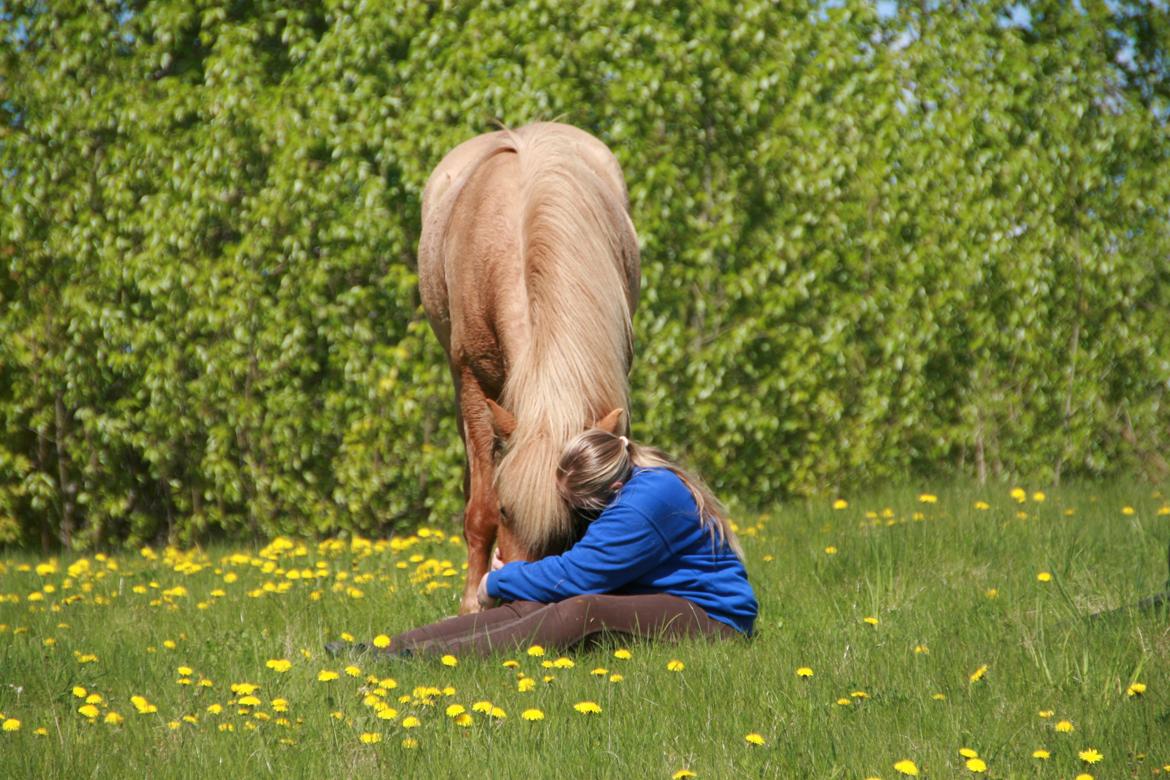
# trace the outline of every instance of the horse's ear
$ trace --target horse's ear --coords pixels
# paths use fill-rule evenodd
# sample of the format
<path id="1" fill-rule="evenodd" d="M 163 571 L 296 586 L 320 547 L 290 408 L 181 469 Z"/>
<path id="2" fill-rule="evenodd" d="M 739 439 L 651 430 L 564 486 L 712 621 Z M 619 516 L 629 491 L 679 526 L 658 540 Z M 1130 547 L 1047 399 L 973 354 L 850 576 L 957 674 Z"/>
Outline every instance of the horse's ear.
<path id="1" fill-rule="evenodd" d="M 624 410 L 620 408 L 615 408 L 603 417 L 595 422 L 593 427 L 603 430 L 614 435 L 618 435 L 621 428 L 621 422 Z"/>
<path id="2" fill-rule="evenodd" d="M 491 399 L 485 399 L 491 415 L 493 428 L 497 436 L 506 440 L 511 436 L 516 427 L 516 421 L 514 416 L 508 411 Z"/>

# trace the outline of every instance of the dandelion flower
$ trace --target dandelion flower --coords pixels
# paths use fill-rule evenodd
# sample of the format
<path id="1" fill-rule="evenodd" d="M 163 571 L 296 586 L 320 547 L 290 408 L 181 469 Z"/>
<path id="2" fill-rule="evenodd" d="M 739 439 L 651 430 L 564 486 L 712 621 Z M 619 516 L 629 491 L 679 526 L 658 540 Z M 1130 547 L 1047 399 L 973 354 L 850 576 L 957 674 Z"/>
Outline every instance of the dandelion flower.
<path id="1" fill-rule="evenodd" d="M 1043 571 L 1036 575 L 1037 581 L 1045 583 L 1050 582 L 1052 578 L 1051 572 Z"/>
<path id="2" fill-rule="evenodd" d="M 545 717 L 544 713 L 539 709 L 533 708 L 523 710 L 521 717 L 527 721 L 536 721 L 543 720 Z"/>
<path id="3" fill-rule="evenodd" d="M 408 749 L 410 750 L 417 749 L 419 745 L 418 740 L 414 738 L 408 737 L 402 740 L 401 745 L 404 749 Z"/>
<path id="4" fill-rule="evenodd" d="M 834 501 L 832 507 L 836 510 L 842 510 L 848 508 L 848 503 L 845 499 L 839 498 Z"/>
<path id="5" fill-rule="evenodd" d="M 981 759 L 977 757 L 969 758 L 965 762 L 968 770 L 974 773 L 982 773 L 986 771 L 987 767 L 986 763 Z"/>
<path id="6" fill-rule="evenodd" d="M 193 674 L 193 669 L 188 666 L 178 666 L 176 672 L 181 676 L 189 676 Z"/>
<path id="7" fill-rule="evenodd" d="M 1127 696 L 1132 697 L 1140 696 L 1145 693 L 1147 687 L 1144 683 L 1138 682 L 1134 682 L 1128 686 L 1126 692 Z"/>
<path id="8" fill-rule="evenodd" d="M 360 735 L 360 741 L 365 744 L 376 744 L 382 742 L 382 734 L 377 732 L 365 732 Z"/>
<path id="9" fill-rule="evenodd" d="M 610 675 L 609 680 L 612 683 L 618 683 L 624 681 L 624 676 L 619 673 L 615 673 Z"/>
<path id="10" fill-rule="evenodd" d="M 78 708 L 78 712 L 85 717 L 93 719 L 98 717 L 100 710 L 94 704 L 85 704 Z"/>
<path id="11" fill-rule="evenodd" d="M 935 692 L 937 693 L 932 694 L 932 699 L 936 701 L 944 701 L 946 698 L 945 694 L 939 692 Z"/>
<path id="12" fill-rule="evenodd" d="M 402 720 L 401 724 L 402 728 L 407 729 L 415 728 L 421 725 L 420 719 L 414 716 L 408 716 Z"/>
<path id="13" fill-rule="evenodd" d="M 119 725 L 125 720 L 117 711 L 108 711 L 103 720 L 103 722 L 110 725 Z"/>
<path id="14" fill-rule="evenodd" d="M 677 771 L 671 776 L 672 780 L 682 780 L 685 778 L 692 778 L 697 776 L 695 772 L 685 768 Z"/>
<path id="15" fill-rule="evenodd" d="M 473 717 L 468 713 L 462 713 L 453 720 L 455 724 L 461 727 L 468 727 L 472 725 L 474 721 Z"/>
<path id="16" fill-rule="evenodd" d="M 978 682 L 984 678 L 988 669 L 988 665 L 984 664 L 979 667 L 969 675 L 969 681 L 972 683 Z"/>
<path id="17" fill-rule="evenodd" d="M 351 677 L 359 677 L 363 674 L 360 668 L 354 665 L 347 665 L 344 670 L 347 675 Z"/>
<path id="18" fill-rule="evenodd" d="M 527 652 L 528 656 L 537 657 L 543 656 L 545 652 L 543 647 L 539 645 L 533 645 L 528 648 Z"/>
<path id="19" fill-rule="evenodd" d="M 570 669 L 575 667 L 575 662 L 571 659 L 567 657 L 560 657 L 552 662 L 552 666 L 559 669 Z"/>
<path id="20" fill-rule="evenodd" d="M 1033 502 L 1042 503 L 1046 500 L 1046 494 L 1042 491 L 1037 491 L 1033 493 L 1032 498 Z"/>
<path id="21" fill-rule="evenodd" d="M 1036 750 L 1032 752 L 1032 757 L 1039 760 L 1048 760 L 1051 755 L 1049 751 L 1045 749 L 1041 748 Z"/>
<path id="22" fill-rule="evenodd" d="M 1078 758 L 1088 764 L 1094 764 L 1100 762 L 1103 758 L 1103 754 L 1092 748 L 1078 751 Z"/>
<path id="23" fill-rule="evenodd" d="M 598 667 L 591 670 L 591 675 L 602 677 L 606 676 L 609 672 L 607 668 L 602 667 Z"/>
<path id="24" fill-rule="evenodd" d="M 974 508 L 979 511 L 985 511 L 990 509 L 990 505 L 986 501 L 979 500 L 974 503 Z"/>
<path id="25" fill-rule="evenodd" d="M 744 739 L 749 744 L 755 746 L 762 746 L 766 744 L 766 741 L 764 737 L 758 733 L 753 732 L 745 735 Z"/>
<path id="26" fill-rule="evenodd" d="M 1135 514 L 1135 510 L 1132 506 L 1126 505 L 1121 510 L 1123 514 L 1127 516 L 1131 516 Z"/>
<path id="27" fill-rule="evenodd" d="M 893 768 L 900 774 L 911 776 L 918 776 L 919 771 L 915 763 L 907 758 L 894 763 Z"/>
<path id="28" fill-rule="evenodd" d="M 596 702 L 590 701 L 582 701 L 573 705 L 575 710 L 582 714 L 599 714 L 602 712 L 602 708 Z"/>
<path id="29" fill-rule="evenodd" d="M 838 547 L 831 545 L 824 548 L 824 553 L 828 555 L 834 555 L 838 553 Z"/>
<path id="30" fill-rule="evenodd" d="M 613 655 L 615 659 L 622 660 L 630 660 L 632 657 L 632 653 L 628 649 L 620 648 L 614 651 Z"/>
<path id="31" fill-rule="evenodd" d="M 442 656 L 441 661 L 442 664 L 449 667 L 454 667 L 458 665 L 458 659 L 453 655 L 447 654 Z"/>
<path id="32" fill-rule="evenodd" d="M 317 680 L 323 682 L 333 681 L 339 679 L 339 675 L 336 671 L 326 670 L 321 670 L 317 676 Z"/>
<path id="33" fill-rule="evenodd" d="M 873 626 L 877 626 L 880 622 L 878 618 L 871 616 L 867 616 L 863 618 L 863 622 L 869 625 Z"/>
<path id="34" fill-rule="evenodd" d="M 666 666 L 667 670 L 674 672 L 682 672 L 685 668 L 685 664 L 681 661 L 677 659 L 673 659 L 668 662 Z"/>
<path id="35" fill-rule="evenodd" d="M 392 720 L 398 716 L 398 710 L 388 706 L 385 706 L 377 711 L 377 717 L 382 720 Z"/>
<path id="36" fill-rule="evenodd" d="M 518 692 L 527 692 L 532 691 L 535 687 L 536 683 L 533 678 L 524 677 L 518 680 L 517 685 Z"/>
<path id="37" fill-rule="evenodd" d="M 921 644 L 915 645 L 914 652 L 916 654 L 929 654 L 929 650 L 928 646 Z"/>
<path id="38" fill-rule="evenodd" d="M 1010 496 L 1019 503 L 1024 503 L 1027 499 L 1027 493 L 1023 488 L 1015 487 L 1010 492 Z"/>
<path id="39" fill-rule="evenodd" d="M 454 718 L 466 712 L 465 706 L 458 704 L 451 704 L 446 708 L 445 713 L 449 718 Z"/>
<path id="40" fill-rule="evenodd" d="M 72 689 L 72 695 L 77 698 L 84 699 L 88 694 L 87 689 L 81 686 L 74 686 Z"/>
<path id="41" fill-rule="evenodd" d="M 271 659 L 266 662 L 267 667 L 279 673 L 287 672 L 291 667 L 291 662 L 286 659 Z"/>
<path id="42" fill-rule="evenodd" d="M 373 638 L 373 643 L 376 648 L 383 649 L 388 648 L 391 643 L 390 637 L 384 634 L 379 634 Z"/>
<path id="43" fill-rule="evenodd" d="M 919 502 L 929 504 L 933 504 L 937 503 L 938 499 L 936 495 L 927 493 L 923 493 L 918 496 Z"/>
<path id="44" fill-rule="evenodd" d="M 968 747 L 964 747 L 959 750 L 960 755 L 965 758 L 974 758 L 978 757 L 978 752 Z"/>
<path id="45" fill-rule="evenodd" d="M 1072 733 L 1075 729 L 1074 725 L 1069 720 L 1062 720 L 1057 722 L 1054 727 L 1055 731 L 1062 733 Z"/>
<path id="46" fill-rule="evenodd" d="M 795 670 L 796 676 L 803 678 L 811 678 L 814 674 L 813 670 L 809 667 L 800 667 Z"/>
<path id="47" fill-rule="evenodd" d="M 1054 710 L 1038 710 L 1038 716 L 1043 719 L 1051 718 L 1054 714 Z"/>

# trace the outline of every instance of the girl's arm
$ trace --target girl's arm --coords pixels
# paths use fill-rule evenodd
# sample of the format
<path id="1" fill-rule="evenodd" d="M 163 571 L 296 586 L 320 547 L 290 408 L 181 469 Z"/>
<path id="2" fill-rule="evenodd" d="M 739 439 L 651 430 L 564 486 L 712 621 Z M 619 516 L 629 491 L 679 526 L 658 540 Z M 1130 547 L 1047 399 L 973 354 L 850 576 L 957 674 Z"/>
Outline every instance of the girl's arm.
<path id="1" fill-rule="evenodd" d="M 619 501 L 609 507 L 591 523 L 582 539 L 564 554 L 547 557 L 538 561 L 509 563 L 486 576 L 486 594 L 507 601 L 521 600 L 551 603 L 582 594 L 611 592 L 621 588 L 653 569 L 669 557 L 671 550 L 664 536 L 650 519 L 636 508 Z"/>

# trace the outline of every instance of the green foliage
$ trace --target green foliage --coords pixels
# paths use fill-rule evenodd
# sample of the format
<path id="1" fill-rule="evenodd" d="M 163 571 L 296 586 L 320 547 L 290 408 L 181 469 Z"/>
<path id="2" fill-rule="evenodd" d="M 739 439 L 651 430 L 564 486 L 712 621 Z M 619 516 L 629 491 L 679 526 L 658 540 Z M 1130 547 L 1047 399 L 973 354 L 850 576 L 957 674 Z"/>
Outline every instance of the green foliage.
<path id="1" fill-rule="evenodd" d="M 633 383 L 635 434 L 687 457 L 724 493 L 748 504 L 914 473 L 1036 474 L 1046 479 L 1165 466 L 1170 361 L 1166 12 L 1140 4 L 962 3 L 956 13 L 915 4 L 886 19 L 862 1 L 827 9 L 817 2 L 492 3 L 203 2 L 5 3 L 0 24 L 0 540 L 86 545 L 289 531 L 367 531 L 459 512 L 462 457 L 445 360 L 419 309 L 414 264 L 421 186 L 446 149 L 491 126 L 562 117 L 608 142 L 624 165 L 643 251 L 644 282 Z M 1004 21 L 1021 4 L 1032 14 L 1025 28 Z"/>

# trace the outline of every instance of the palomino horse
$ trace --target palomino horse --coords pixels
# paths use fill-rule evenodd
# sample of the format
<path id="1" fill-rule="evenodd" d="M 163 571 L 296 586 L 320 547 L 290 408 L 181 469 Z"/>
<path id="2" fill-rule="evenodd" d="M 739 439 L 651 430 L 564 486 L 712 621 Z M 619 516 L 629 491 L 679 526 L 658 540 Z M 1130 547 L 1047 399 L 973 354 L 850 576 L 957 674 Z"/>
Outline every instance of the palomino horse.
<path id="1" fill-rule="evenodd" d="M 448 153 L 431 175 L 423 195 L 419 263 L 420 294 L 432 327 L 447 353 L 457 395 L 457 418 L 466 450 L 464 531 L 469 565 L 460 612 L 477 611 L 476 590 L 497 541 L 502 560 L 533 559 L 565 550 L 575 540 L 575 522 L 557 492 L 555 469 L 566 441 L 592 424 L 625 432 L 622 410 L 628 408 L 628 372 L 632 358 L 632 314 L 637 305 L 640 271 L 636 233 L 628 214 L 628 196 L 618 161 L 604 144 L 584 131 L 558 123 L 538 123 L 474 137 Z"/>

